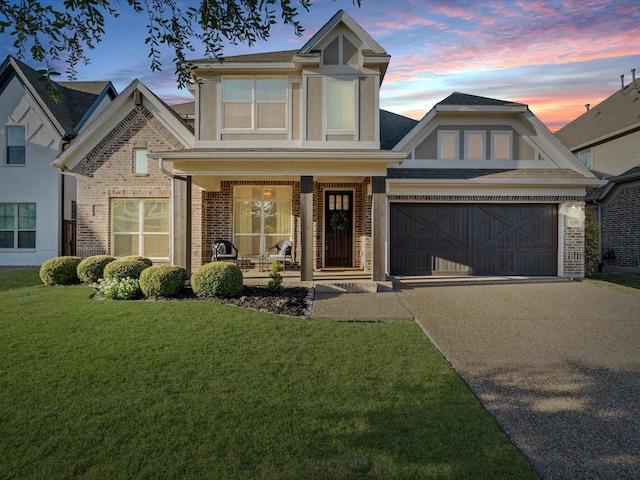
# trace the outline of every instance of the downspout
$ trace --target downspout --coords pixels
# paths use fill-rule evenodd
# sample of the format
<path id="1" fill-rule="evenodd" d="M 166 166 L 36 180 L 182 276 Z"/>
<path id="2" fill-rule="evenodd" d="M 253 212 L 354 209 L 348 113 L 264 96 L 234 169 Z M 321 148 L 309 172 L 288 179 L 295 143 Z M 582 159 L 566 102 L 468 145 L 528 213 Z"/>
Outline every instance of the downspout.
<path id="1" fill-rule="evenodd" d="M 65 172 L 62 168 L 58 170 L 61 174 L 60 179 L 60 209 L 59 224 L 60 232 L 58 236 L 59 240 L 58 255 L 64 255 L 64 244 L 65 238 L 64 234 L 65 230 L 64 218 L 65 208 L 65 183 L 64 176 Z M 75 136 L 71 134 L 65 134 L 62 138 L 58 154 L 62 153 L 70 143 Z"/>

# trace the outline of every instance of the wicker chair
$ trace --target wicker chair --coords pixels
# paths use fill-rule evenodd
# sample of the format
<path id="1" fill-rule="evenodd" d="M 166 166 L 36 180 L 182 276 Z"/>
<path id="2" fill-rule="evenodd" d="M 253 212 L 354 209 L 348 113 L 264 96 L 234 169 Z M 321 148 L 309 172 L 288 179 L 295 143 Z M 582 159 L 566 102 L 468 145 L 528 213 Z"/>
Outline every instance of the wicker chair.
<path id="1" fill-rule="evenodd" d="M 272 247 L 267 250 L 266 262 L 268 266 L 268 264 L 273 261 L 281 261 L 283 265 L 283 271 L 287 270 L 286 269 L 286 262 L 287 256 L 292 264 L 293 261 L 292 256 L 292 242 L 288 240 L 282 240 Z M 271 251 L 275 252 L 270 254 Z"/>
<path id="2" fill-rule="evenodd" d="M 238 250 L 232 242 L 225 240 L 215 240 L 212 245 L 213 251 L 213 255 L 212 257 L 213 261 L 231 261 L 237 263 L 238 255 Z"/>

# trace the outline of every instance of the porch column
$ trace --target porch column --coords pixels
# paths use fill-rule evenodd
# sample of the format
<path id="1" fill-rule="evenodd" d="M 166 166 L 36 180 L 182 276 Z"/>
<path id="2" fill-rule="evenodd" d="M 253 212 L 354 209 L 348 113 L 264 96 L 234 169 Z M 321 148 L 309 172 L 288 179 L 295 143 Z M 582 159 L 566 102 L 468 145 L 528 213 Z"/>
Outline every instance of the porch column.
<path id="1" fill-rule="evenodd" d="M 184 267 L 189 275 L 191 271 L 191 245 L 192 241 L 191 234 L 192 230 L 191 225 L 191 216 L 192 180 L 190 176 L 185 177 L 174 177 L 172 188 L 172 217 L 173 221 L 172 236 L 172 253 L 171 264 Z"/>
<path id="2" fill-rule="evenodd" d="M 372 179 L 372 258 L 372 281 L 386 281 L 385 263 L 386 215 L 386 200 L 387 198 L 385 186 L 385 177 L 375 175 Z"/>
<path id="3" fill-rule="evenodd" d="M 300 199 L 301 247 L 301 281 L 313 281 L 313 261 L 314 257 L 313 242 L 313 176 L 300 176 Z"/>

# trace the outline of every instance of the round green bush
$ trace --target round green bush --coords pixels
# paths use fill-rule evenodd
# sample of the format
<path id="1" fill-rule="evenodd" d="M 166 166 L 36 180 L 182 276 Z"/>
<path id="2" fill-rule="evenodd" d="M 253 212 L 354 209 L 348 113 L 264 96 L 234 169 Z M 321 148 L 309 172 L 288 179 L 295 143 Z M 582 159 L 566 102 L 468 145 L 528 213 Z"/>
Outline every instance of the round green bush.
<path id="1" fill-rule="evenodd" d="M 97 256 L 92 256 L 85 259 L 80 262 L 77 268 L 77 275 L 81 282 L 86 283 L 95 283 L 104 276 L 104 270 L 106 265 L 116 260 L 115 258 L 107 255 L 95 255 Z"/>
<path id="2" fill-rule="evenodd" d="M 119 260 L 137 260 L 142 262 L 146 264 L 148 266 L 146 267 L 150 267 L 154 264 L 153 263 L 149 258 L 143 256 L 135 255 L 130 255 L 128 256 L 123 257 Z"/>
<path id="3" fill-rule="evenodd" d="M 119 280 L 129 278 L 138 280 L 143 270 L 150 267 L 148 264 L 140 260 L 133 258 L 126 257 L 114 261 L 106 265 L 104 269 L 104 279 L 117 279 Z"/>
<path id="4" fill-rule="evenodd" d="M 226 298 L 236 296 L 240 294 L 243 288 L 243 277 L 240 267 L 234 264 L 226 262 L 214 262 L 203 265 L 192 274 L 191 281 L 191 285 L 194 292 L 198 297 L 222 297 Z"/>
<path id="5" fill-rule="evenodd" d="M 39 272 L 40 278 L 45 285 L 66 285 L 78 283 L 79 281 L 77 274 L 77 267 L 81 260 L 79 257 L 71 256 L 62 256 L 60 257 L 56 257 L 46 261 L 41 266 Z"/>
<path id="6" fill-rule="evenodd" d="M 147 268 L 141 273 L 139 282 L 141 290 L 146 297 L 168 297 L 178 295 L 182 289 L 187 276 L 187 271 L 181 266 L 159 265 Z"/>

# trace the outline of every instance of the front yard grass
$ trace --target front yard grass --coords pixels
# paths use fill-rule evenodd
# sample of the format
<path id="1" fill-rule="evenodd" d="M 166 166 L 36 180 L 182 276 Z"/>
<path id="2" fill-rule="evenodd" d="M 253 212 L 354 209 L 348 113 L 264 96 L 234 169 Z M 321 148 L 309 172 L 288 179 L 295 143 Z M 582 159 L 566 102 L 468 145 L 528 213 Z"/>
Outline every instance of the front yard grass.
<path id="1" fill-rule="evenodd" d="M 474 479 L 537 478 L 536 474 L 447 363 L 414 323 L 350 323 L 294 319 L 207 302 L 189 301 L 100 301 L 91 299 L 92 287 L 32 287 L 0 291 L 0 479 L 117 479 L 121 478 L 176 479 Z"/>
<path id="2" fill-rule="evenodd" d="M 628 273 L 595 273 L 587 276 L 587 280 L 593 283 L 606 287 L 626 291 L 627 293 L 631 293 L 635 295 L 640 295 L 640 274 Z M 635 291 L 631 291 L 623 288 L 623 289 L 618 288 L 618 286 L 635 289 Z"/>

